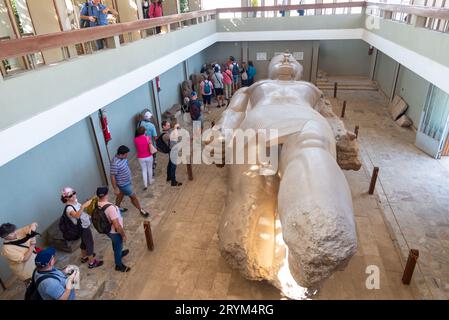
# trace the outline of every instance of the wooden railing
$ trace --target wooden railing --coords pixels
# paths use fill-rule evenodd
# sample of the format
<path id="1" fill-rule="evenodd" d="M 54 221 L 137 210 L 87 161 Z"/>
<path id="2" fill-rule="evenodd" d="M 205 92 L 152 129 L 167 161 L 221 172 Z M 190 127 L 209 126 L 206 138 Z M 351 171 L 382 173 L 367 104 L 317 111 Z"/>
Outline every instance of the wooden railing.
<path id="1" fill-rule="evenodd" d="M 199 18 L 214 16 L 216 15 L 216 10 L 205 10 L 188 13 L 172 15 L 158 18 L 141 20 L 131 22 L 114 24 L 105 26 L 101 26 L 90 28 L 38 35 L 31 37 L 9 40 L 0 42 L 0 59 L 15 57 L 37 52 L 48 49 L 68 46 L 95 40 L 112 37 L 126 33 L 151 29 L 160 26 L 169 25 Z"/>
<path id="2" fill-rule="evenodd" d="M 331 3 L 318 3 L 312 4 L 290 5 L 267 6 L 251 7 L 243 7 L 221 8 L 217 8 L 217 13 L 252 12 L 280 11 L 289 11 L 304 10 L 317 9 L 315 10 L 323 9 L 346 8 L 361 7 L 365 7 L 366 3 L 365 1 L 361 1 L 357 2 L 353 2 Z"/>
<path id="3" fill-rule="evenodd" d="M 401 12 L 427 18 L 449 20 L 449 8 L 437 8 L 375 2 L 371 2 L 359 1 L 360 2 L 328 3 L 276 6 L 221 8 L 214 10 L 205 10 L 173 15 L 152 19 L 148 19 L 78 30 L 60 32 L 8 40 L 0 41 L 0 61 L 4 59 L 15 57 L 22 57 L 45 50 L 55 48 L 63 48 L 99 39 L 115 37 L 129 33 L 135 32 L 139 32 L 143 38 L 147 36 L 145 30 L 154 29 L 155 27 L 166 26 L 170 32 L 170 25 L 177 25 L 181 27 L 188 21 L 194 24 L 215 19 L 221 14 L 232 13 L 240 13 L 278 11 L 315 10 L 316 14 L 321 14 L 321 9 L 356 8 L 376 8 L 383 12 Z"/>
<path id="4" fill-rule="evenodd" d="M 431 18 L 443 19 L 445 20 L 449 19 L 449 8 L 441 8 L 421 6 L 414 5 L 400 4 L 394 4 L 375 2 L 367 1 L 366 5 L 368 9 L 373 8 L 381 9 L 381 10 L 393 12 L 399 12 L 413 15 L 422 17 Z"/>

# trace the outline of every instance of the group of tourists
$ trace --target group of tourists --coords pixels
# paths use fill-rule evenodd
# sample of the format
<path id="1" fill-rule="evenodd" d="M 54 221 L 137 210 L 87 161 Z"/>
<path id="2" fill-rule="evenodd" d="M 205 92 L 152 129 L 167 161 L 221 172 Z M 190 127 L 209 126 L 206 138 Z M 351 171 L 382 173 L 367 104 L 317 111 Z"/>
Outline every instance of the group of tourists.
<path id="1" fill-rule="evenodd" d="M 131 169 L 128 160 L 130 149 L 124 144 L 117 149 L 116 154 L 111 161 L 110 170 L 111 190 L 106 186 L 101 186 L 96 189 L 95 195 L 83 203 L 79 202 L 76 190 L 71 187 L 62 188 L 60 199 L 64 206 L 62 215 L 59 221 L 59 228 L 64 239 L 68 241 L 75 241 L 80 239 L 80 263 L 86 263 L 90 270 L 104 265 L 104 261 L 97 258 L 94 249 L 94 237 L 92 231 L 92 225 L 99 234 L 103 234 L 110 238 L 113 250 L 115 267 L 115 271 L 128 272 L 132 269 L 121 261 L 129 254 L 129 249 L 123 250 L 127 237 L 124 228 L 124 221 L 122 213 L 129 210 L 121 206 L 122 201 L 125 196 L 129 197 L 133 205 L 144 218 L 148 218 L 150 214 L 142 208 L 138 198 L 133 189 Z M 57 261 L 55 248 L 40 249 L 36 247 L 37 228 L 39 224 L 33 223 L 20 229 L 11 223 L 3 223 L 0 227 L 0 237 L 3 238 L 2 254 L 7 260 L 11 269 L 18 279 L 24 282 L 27 287 L 25 299 L 64 300 L 75 300 L 74 281 L 78 275 L 76 270 L 69 268 L 59 270 L 54 266 Z M 136 148 L 138 160 L 142 169 L 142 173 L 145 191 L 154 181 L 153 160 L 157 152 L 169 154 L 172 148 L 177 142 L 177 132 L 178 126 L 167 121 L 162 121 L 162 132 L 158 137 L 156 129 L 152 121 L 152 115 L 150 111 L 146 111 L 143 118 L 137 125 L 134 142 Z M 177 188 L 183 184 L 176 179 L 176 164 L 170 156 L 167 166 L 167 181 Z M 115 203 L 110 202 L 110 190 L 116 196 Z"/>
<path id="2" fill-rule="evenodd" d="M 233 56 L 230 56 L 227 62 L 222 65 L 216 63 L 208 64 L 204 64 L 200 72 L 201 72 L 203 78 L 200 84 L 199 89 L 203 98 L 203 103 L 206 111 L 211 104 L 212 96 L 215 95 L 217 102 L 217 108 L 228 105 L 225 102 L 226 99 L 228 104 L 232 96 L 239 88 L 251 86 L 254 82 L 256 70 L 252 61 L 247 62 L 242 62 L 241 67 Z"/>

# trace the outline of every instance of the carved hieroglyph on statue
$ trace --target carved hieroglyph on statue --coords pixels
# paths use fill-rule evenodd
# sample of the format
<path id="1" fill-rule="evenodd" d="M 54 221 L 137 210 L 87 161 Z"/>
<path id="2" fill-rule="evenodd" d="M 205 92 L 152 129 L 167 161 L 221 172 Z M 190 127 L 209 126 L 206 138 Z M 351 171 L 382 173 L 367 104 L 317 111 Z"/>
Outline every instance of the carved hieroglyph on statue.
<path id="1" fill-rule="evenodd" d="M 219 228 L 220 251 L 228 263 L 248 279 L 268 281 L 280 289 L 285 296 L 295 299 L 305 298 L 315 292 L 334 271 L 344 268 L 357 249 L 357 242 L 351 194 L 348 184 L 341 169 L 359 170 L 361 165 L 358 155 L 358 145 L 353 133 L 346 131 L 342 122 L 332 111 L 330 104 L 326 102 L 321 91 L 311 83 L 300 81 L 303 67 L 288 53 L 273 57 L 269 67 L 269 78 L 237 91 L 214 129 L 224 136 L 226 129 L 277 129 L 279 149 L 279 166 L 275 175 L 260 175 L 257 166 L 246 164 L 227 165 L 229 185 L 225 208 Z"/>

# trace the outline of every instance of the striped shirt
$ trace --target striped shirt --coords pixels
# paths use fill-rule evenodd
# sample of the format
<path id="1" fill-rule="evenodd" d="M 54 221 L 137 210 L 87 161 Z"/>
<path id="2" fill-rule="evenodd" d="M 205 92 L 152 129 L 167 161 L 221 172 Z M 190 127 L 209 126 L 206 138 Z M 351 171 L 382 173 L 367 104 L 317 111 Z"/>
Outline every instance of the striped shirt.
<path id="1" fill-rule="evenodd" d="M 111 162 L 110 170 L 110 174 L 114 176 L 116 180 L 117 186 L 122 187 L 129 185 L 132 181 L 131 180 L 131 172 L 128 164 L 128 160 L 126 159 L 121 159 L 116 156 L 115 156 Z"/>

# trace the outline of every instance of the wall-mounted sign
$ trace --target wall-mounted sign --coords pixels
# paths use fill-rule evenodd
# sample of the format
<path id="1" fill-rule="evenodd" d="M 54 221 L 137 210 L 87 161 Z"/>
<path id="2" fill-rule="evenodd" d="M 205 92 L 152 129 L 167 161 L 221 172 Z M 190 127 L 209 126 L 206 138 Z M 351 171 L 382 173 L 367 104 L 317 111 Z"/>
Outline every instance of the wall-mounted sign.
<path id="1" fill-rule="evenodd" d="M 256 60 L 261 61 L 266 61 L 267 59 L 267 53 L 265 52 L 257 52 L 256 55 Z"/>
<path id="2" fill-rule="evenodd" d="M 296 60 L 300 61 L 304 59 L 304 52 L 295 52 L 294 51 L 293 56 Z"/>

